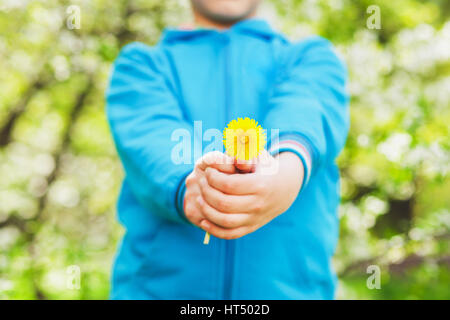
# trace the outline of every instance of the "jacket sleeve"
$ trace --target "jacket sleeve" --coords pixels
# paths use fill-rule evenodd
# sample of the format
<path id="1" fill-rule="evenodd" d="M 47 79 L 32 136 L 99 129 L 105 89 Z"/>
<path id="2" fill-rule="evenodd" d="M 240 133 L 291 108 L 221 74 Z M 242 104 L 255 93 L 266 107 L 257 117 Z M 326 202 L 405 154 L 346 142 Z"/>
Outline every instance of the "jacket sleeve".
<path id="1" fill-rule="evenodd" d="M 193 136 L 193 126 L 186 121 L 173 88 L 171 87 L 165 62 L 158 48 L 151 48 L 139 43 L 133 43 L 124 47 L 115 62 L 110 81 L 110 85 L 106 95 L 107 103 L 107 115 L 114 141 L 124 168 L 126 182 L 139 202 L 146 208 L 151 208 L 154 213 L 177 222 L 188 222 L 183 213 L 184 179 L 194 168 L 191 159 L 186 163 L 179 163 L 173 159 L 172 153 L 177 142 L 171 141 L 175 132 L 183 132 L 187 134 L 190 142 L 185 146 L 189 147 Z"/>
<path id="2" fill-rule="evenodd" d="M 272 129 L 279 129 L 279 134 L 269 138 L 269 150 L 273 155 L 283 151 L 291 151 L 298 155 L 302 161 L 305 169 L 305 177 L 302 189 L 305 187 L 320 167 L 333 163 L 345 143 L 349 127 L 348 96 L 346 90 L 347 72 L 345 66 L 338 58 L 329 42 L 323 38 L 315 37 L 291 46 L 275 84 L 269 102 L 269 110 L 266 115 L 263 123 L 268 132 Z"/>

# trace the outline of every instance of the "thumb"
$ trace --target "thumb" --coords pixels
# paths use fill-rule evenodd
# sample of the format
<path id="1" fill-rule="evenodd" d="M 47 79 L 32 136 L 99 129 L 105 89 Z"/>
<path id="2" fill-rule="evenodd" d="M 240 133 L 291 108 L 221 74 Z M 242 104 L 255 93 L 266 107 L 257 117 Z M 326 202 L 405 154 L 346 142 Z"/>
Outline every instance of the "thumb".
<path id="1" fill-rule="evenodd" d="M 242 173 L 247 173 L 254 172 L 256 166 L 256 162 L 253 160 L 244 160 L 236 159 L 235 163 L 235 167 Z"/>
<path id="2" fill-rule="evenodd" d="M 197 164 L 199 168 L 204 171 L 208 167 L 212 167 L 224 173 L 228 173 L 230 174 L 235 173 L 236 170 L 233 159 L 227 155 L 218 151 L 213 151 L 215 152 L 210 152 L 206 154 L 199 160 Z"/>

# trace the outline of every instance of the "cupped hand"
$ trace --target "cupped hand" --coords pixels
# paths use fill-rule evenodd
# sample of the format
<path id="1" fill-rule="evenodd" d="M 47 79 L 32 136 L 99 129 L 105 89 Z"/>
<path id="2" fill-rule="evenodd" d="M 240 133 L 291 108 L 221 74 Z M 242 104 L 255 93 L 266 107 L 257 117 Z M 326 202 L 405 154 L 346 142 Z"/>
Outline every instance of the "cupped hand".
<path id="1" fill-rule="evenodd" d="M 225 239 L 233 239 L 241 237 L 260 228 L 288 209 L 295 200 L 303 182 L 304 169 L 301 160 L 295 154 L 285 151 L 274 158 L 265 150 L 254 165 L 242 164 L 240 172 L 245 171 L 250 173 L 236 173 L 228 167 L 205 166 L 204 174 L 195 177 L 201 193 L 197 192 L 191 196 L 196 197 L 196 208 L 198 212 L 199 226 L 214 236 Z"/>
<path id="2" fill-rule="evenodd" d="M 205 169 L 209 167 L 224 173 L 231 174 L 236 173 L 236 168 L 233 159 L 220 152 L 211 152 L 206 154 L 196 162 L 196 164 L 192 172 L 187 177 L 185 181 L 186 187 L 183 207 L 186 218 L 193 224 L 200 227 L 200 222 L 205 219 L 205 218 L 198 204 L 197 198 L 201 196 L 200 182 L 205 176 Z"/>

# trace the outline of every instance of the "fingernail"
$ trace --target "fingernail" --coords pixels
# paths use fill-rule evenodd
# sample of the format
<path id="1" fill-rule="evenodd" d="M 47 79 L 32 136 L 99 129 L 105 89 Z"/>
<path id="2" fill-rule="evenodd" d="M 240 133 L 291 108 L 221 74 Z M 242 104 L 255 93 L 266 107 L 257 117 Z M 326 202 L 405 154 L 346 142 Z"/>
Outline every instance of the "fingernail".
<path id="1" fill-rule="evenodd" d="M 206 220 L 202 220 L 201 222 L 201 226 L 207 229 L 209 228 L 209 225 L 207 221 Z"/>

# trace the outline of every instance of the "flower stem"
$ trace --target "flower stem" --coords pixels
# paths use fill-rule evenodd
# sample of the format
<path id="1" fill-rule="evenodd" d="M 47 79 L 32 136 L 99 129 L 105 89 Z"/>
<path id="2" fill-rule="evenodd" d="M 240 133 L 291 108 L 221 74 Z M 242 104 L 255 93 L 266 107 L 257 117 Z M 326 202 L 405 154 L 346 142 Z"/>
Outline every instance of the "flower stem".
<path id="1" fill-rule="evenodd" d="M 207 232 L 206 231 L 204 239 L 203 244 L 208 245 L 209 243 L 210 238 L 210 234 Z"/>

